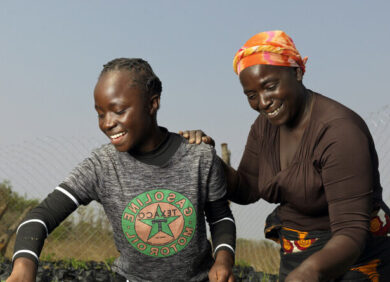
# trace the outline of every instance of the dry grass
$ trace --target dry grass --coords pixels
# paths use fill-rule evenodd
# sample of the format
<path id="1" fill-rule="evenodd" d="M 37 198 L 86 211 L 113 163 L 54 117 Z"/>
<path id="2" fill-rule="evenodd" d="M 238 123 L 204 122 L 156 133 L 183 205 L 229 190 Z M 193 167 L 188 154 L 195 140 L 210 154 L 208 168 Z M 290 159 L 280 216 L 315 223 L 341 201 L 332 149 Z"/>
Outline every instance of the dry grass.
<path id="1" fill-rule="evenodd" d="M 236 262 L 239 264 L 247 264 L 253 267 L 256 271 L 260 271 L 271 274 L 277 274 L 279 270 L 279 266 L 280 254 L 279 252 L 280 248 L 277 244 L 271 241 L 267 240 L 254 240 L 238 239 L 236 249 Z"/>
<path id="2" fill-rule="evenodd" d="M 46 241 L 41 255 L 41 259 L 45 259 L 54 260 L 72 258 L 85 261 L 91 260 L 96 261 L 105 261 L 118 256 L 119 254 L 111 237 L 106 234 L 99 235 L 95 234 L 90 237 L 82 235 L 75 238 L 77 235 L 64 239 L 57 239 L 49 237 Z M 236 250 L 236 264 L 252 266 L 256 271 L 260 271 L 271 274 L 277 274 L 279 270 L 279 262 L 280 256 L 279 251 L 279 247 L 275 244 L 266 240 L 254 240 L 238 239 Z M 12 257 L 14 237 L 10 243 L 6 253 L 6 257 Z"/>
<path id="3" fill-rule="evenodd" d="M 92 237 L 82 236 L 78 238 L 70 237 L 66 239 L 54 239 L 49 237 L 46 241 L 41 255 L 41 259 L 55 260 L 72 258 L 85 261 L 91 260 L 96 261 L 105 261 L 113 258 L 119 255 L 111 237 L 104 235 L 99 236 L 95 234 L 93 238 Z M 252 266 L 255 270 L 271 274 L 277 274 L 279 270 L 279 258 L 280 260 L 279 248 L 277 245 L 267 240 L 254 240 L 238 239 L 236 250 L 236 264 Z M 11 258 L 12 254 L 13 238 L 7 250 L 6 257 Z"/>
<path id="4" fill-rule="evenodd" d="M 56 259 L 60 259 L 73 258 L 78 260 L 89 261 L 89 260 L 96 261 L 104 261 L 111 258 L 120 256 L 112 240 L 102 240 L 93 242 L 86 240 L 83 242 L 79 240 L 64 240 L 59 243 L 55 241 L 50 241 L 46 242 L 41 257 L 45 258 Z"/>

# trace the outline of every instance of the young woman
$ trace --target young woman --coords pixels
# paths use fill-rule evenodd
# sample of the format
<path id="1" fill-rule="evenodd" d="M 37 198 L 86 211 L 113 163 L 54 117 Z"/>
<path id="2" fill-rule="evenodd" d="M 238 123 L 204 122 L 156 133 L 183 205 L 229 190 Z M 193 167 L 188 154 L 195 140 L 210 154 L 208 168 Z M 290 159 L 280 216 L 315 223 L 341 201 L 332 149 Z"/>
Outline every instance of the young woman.
<path id="1" fill-rule="evenodd" d="M 185 139 L 158 126 L 156 118 L 160 103 L 161 83 L 147 62 L 141 59 L 132 59 L 120 58 L 109 62 L 104 66 L 94 91 L 95 107 L 98 114 L 99 127 L 111 142 L 93 151 L 91 155 L 75 168 L 72 172 L 39 206 L 32 210 L 18 228 L 13 259 L 14 265 L 11 275 L 7 281 L 35 281 L 36 269 L 44 240 L 50 232 L 81 204 L 86 205 L 94 199 L 102 204 L 113 228 L 114 239 L 120 255 L 112 268 L 117 274 L 117 281 L 212 281 L 233 281 L 232 268 L 234 261 L 235 235 L 235 223 L 226 199 L 226 184 L 221 163 L 210 145 L 196 146 L 188 144 Z M 213 244 L 213 252 L 206 235 L 205 214 L 209 223 Z"/>
<path id="2" fill-rule="evenodd" d="M 390 220 L 387 207 L 383 201 L 378 169 L 378 160 L 373 140 L 365 123 L 357 114 L 339 103 L 306 88 L 302 83 L 306 59 L 302 59 L 291 38 L 282 31 L 270 31 L 257 34 L 250 38 L 235 55 L 233 64 L 251 108 L 260 113 L 250 130 L 244 153 L 237 171 L 230 167 L 225 166 L 228 183 L 228 197 L 238 204 L 250 204 L 261 198 L 272 203 L 279 203 L 278 208 L 267 218 L 266 237 L 281 241 L 280 281 L 328 281 L 332 279 L 339 281 L 387 281 L 390 277 L 390 242 L 387 236 Z M 187 131 L 182 134 L 193 142 L 213 143 L 212 139 L 200 131 Z"/>

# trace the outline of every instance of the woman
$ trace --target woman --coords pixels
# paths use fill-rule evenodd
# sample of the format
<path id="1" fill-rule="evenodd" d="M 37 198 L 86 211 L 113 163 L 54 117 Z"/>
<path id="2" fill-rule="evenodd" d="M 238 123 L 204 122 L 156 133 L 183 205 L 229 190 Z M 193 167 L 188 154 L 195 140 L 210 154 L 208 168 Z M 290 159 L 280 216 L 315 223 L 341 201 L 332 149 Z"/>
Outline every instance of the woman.
<path id="1" fill-rule="evenodd" d="M 302 83 L 306 59 L 302 59 L 291 38 L 282 31 L 270 31 L 257 34 L 248 40 L 235 56 L 233 64 L 251 108 L 260 113 L 251 128 L 243 156 L 237 171 L 225 165 L 225 171 L 228 179 L 229 199 L 240 204 L 250 204 L 261 198 L 271 203 L 280 204 L 268 218 L 265 232 L 267 238 L 276 238 L 281 244 L 280 281 L 327 281 L 333 279 L 340 281 L 383 281 L 390 276 L 388 257 L 390 253 L 390 243 L 386 236 L 390 219 L 381 209 L 388 210 L 383 201 L 378 169 L 378 160 L 372 138 L 364 121 L 355 113 L 341 104 L 308 89 Z M 213 143 L 212 139 L 199 130 L 182 133 L 193 142 Z"/>

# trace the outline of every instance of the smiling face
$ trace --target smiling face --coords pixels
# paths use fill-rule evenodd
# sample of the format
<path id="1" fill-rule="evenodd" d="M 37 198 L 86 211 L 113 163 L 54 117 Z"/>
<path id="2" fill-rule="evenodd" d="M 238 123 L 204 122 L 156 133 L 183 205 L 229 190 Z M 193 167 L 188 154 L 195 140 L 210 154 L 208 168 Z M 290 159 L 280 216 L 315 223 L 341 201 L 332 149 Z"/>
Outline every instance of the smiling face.
<path id="1" fill-rule="evenodd" d="M 246 96 L 250 105 L 253 109 L 266 116 L 270 123 L 279 126 L 294 123 L 294 120 L 303 109 L 305 104 L 305 92 L 302 83 L 302 72 L 298 69 L 290 67 L 267 65 L 255 65 L 246 68 L 240 73 L 239 78 Z"/>
<path id="2" fill-rule="evenodd" d="M 156 113 L 159 106 L 159 95 L 150 95 L 141 87 L 134 82 L 134 74 L 126 70 L 120 71 L 111 71 L 103 74 L 98 81 L 94 91 L 95 107 L 98 114 L 99 126 L 103 133 L 107 135 L 117 150 L 123 152 L 131 150 L 136 150 L 141 152 L 152 150 L 155 144 L 153 137 L 157 128 L 156 117 Z"/>

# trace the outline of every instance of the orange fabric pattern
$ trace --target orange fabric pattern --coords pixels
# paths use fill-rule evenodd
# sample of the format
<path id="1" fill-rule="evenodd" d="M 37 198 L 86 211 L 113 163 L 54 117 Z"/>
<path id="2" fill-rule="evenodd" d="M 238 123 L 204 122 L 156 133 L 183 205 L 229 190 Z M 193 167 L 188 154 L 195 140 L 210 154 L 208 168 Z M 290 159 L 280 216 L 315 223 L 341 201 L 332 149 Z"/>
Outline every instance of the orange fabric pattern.
<path id="1" fill-rule="evenodd" d="M 283 251 L 286 253 L 292 253 L 301 252 L 307 249 L 318 240 L 316 238 L 306 239 L 308 232 L 304 232 L 284 227 L 283 229 L 290 231 L 292 231 L 298 234 L 298 240 L 289 240 L 283 237 L 282 238 L 283 243 L 282 244 Z"/>
<path id="2" fill-rule="evenodd" d="M 285 253 L 291 253 L 300 252 L 305 250 L 310 247 L 313 243 L 317 241 L 317 238 L 311 239 L 305 239 L 309 232 L 305 232 L 285 227 L 282 229 L 297 233 L 299 240 L 290 240 L 282 237 L 282 248 Z M 390 227 L 390 218 L 381 208 L 376 215 L 371 218 L 370 223 L 370 232 L 375 236 L 385 236 L 389 233 Z"/>
<path id="3" fill-rule="evenodd" d="M 362 272 L 363 273 L 369 277 L 370 281 L 375 282 L 379 282 L 379 277 L 380 277 L 377 271 L 377 268 L 380 262 L 380 260 L 378 259 L 374 259 L 376 260 L 371 261 L 364 265 L 358 267 L 352 268 L 350 270 Z"/>
<path id="4" fill-rule="evenodd" d="M 390 218 L 382 208 L 371 215 L 370 228 L 371 233 L 368 238 L 364 254 L 359 259 L 355 264 L 350 267 L 338 281 L 369 281 L 374 282 L 387 281 L 390 276 L 389 266 L 390 241 L 388 237 L 390 228 Z M 332 236 L 331 232 L 327 230 L 303 231 L 285 227 L 279 227 L 278 232 L 278 237 L 280 238 L 281 250 L 281 272 L 284 276 L 297 267 L 306 259 L 311 255 L 321 249 L 330 240 Z M 270 226 L 265 230 L 271 230 Z M 273 222 L 270 219 L 269 223 Z M 275 221 L 276 224 L 280 223 Z"/>
<path id="5" fill-rule="evenodd" d="M 304 74 L 305 70 L 305 65 L 307 58 L 302 59 L 293 41 L 285 32 L 278 30 L 268 31 L 259 33 L 250 38 L 238 51 L 235 56 L 233 62 L 233 68 L 237 75 L 244 69 L 250 66 L 261 64 L 296 67 L 300 67 Z"/>
<path id="6" fill-rule="evenodd" d="M 370 231 L 373 235 L 378 236 L 384 236 L 389 233 L 390 225 L 390 217 L 386 214 L 385 214 L 383 210 L 379 210 L 379 211 L 376 216 L 373 217 L 370 222 Z"/>

